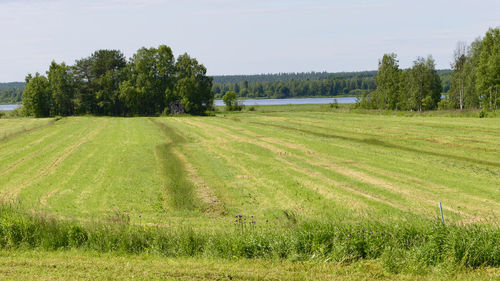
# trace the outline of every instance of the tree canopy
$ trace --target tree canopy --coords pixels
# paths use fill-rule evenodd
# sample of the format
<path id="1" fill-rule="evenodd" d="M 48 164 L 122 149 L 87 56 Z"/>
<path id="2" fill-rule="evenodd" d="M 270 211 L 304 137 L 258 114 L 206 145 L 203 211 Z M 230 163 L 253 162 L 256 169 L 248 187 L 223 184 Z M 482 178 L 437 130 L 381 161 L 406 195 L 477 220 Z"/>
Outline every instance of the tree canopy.
<path id="1" fill-rule="evenodd" d="M 30 74 L 26 78 L 26 86 L 23 97 L 23 104 L 26 115 L 31 115 L 37 117 L 45 117 L 50 116 L 51 110 L 53 103 L 48 79 L 44 76 L 40 76 L 37 72 L 33 78 Z"/>
<path id="2" fill-rule="evenodd" d="M 27 114 L 39 117 L 60 115 L 65 116 L 77 114 L 88 114 L 118 116 L 141 115 L 158 115 L 169 111 L 169 106 L 173 103 L 179 104 L 184 107 L 185 112 L 193 114 L 203 114 L 213 106 L 212 79 L 206 75 L 206 68 L 195 59 L 186 54 L 182 55 L 176 60 L 169 46 L 162 45 L 157 48 L 140 48 L 128 62 L 120 50 L 98 50 L 88 57 L 77 60 L 73 66 L 68 66 L 64 63 L 52 62 L 46 76 L 37 74 L 33 77 L 28 75 L 26 81 L 26 89 L 22 100 Z"/>
<path id="3" fill-rule="evenodd" d="M 223 98 L 223 101 L 226 106 L 226 109 L 229 111 L 234 111 L 241 110 L 242 108 L 242 107 L 238 102 L 236 94 L 234 91 L 228 91 L 230 92 L 226 92 Z"/>
<path id="4" fill-rule="evenodd" d="M 377 89 L 369 95 L 364 95 L 358 105 L 364 108 L 410 110 L 419 111 L 436 109 L 441 98 L 442 88 L 441 79 L 435 68 L 435 64 L 431 55 L 426 58 L 418 57 L 414 62 L 411 68 L 404 70 L 399 69 L 398 61 L 395 53 L 385 54 L 379 64 L 379 69 L 375 78 Z"/>
<path id="5" fill-rule="evenodd" d="M 435 64 L 431 55 L 426 58 L 418 57 L 411 68 L 400 71 L 396 54 L 385 54 L 379 62 L 379 68 L 375 78 L 376 90 L 368 94 L 364 94 L 357 106 L 365 108 L 411 110 L 420 111 L 438 108 L 447 109 L 481 109 L 485 111 L 496 111 L 500 103 L 500 28 L 490 28 L 483 38 L 478 38 L 468 46 L 464 42 L 459 42 L 454 52 L 454 60 L 451 65 L 453 71 L 449 74 L 435 69 Z M 444 95 L 444 99 L 440 98 Z"/>
<path id="6" fill-rule="evenodd" d="M 477 82 L 476 86 L 477 90 L 480 94 L 483 108 L 487 110 L 497 110 L 499 98 L 498 97 L 498 93 L 500 86 L 500 28 L 489 29 L 482 41 L 481 50 L 479 57 L 479 62 L 477 68 Z"/>

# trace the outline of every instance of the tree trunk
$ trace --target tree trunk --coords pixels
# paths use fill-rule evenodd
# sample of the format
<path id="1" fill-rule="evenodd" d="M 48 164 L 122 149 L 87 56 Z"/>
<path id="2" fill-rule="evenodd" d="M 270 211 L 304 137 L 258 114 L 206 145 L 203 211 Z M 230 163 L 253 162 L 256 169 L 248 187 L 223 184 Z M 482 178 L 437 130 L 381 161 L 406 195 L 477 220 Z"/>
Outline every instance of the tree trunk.
<path id="1" fill-rule="evenodd" d="M 497 107 L 497 100 L 498 94 L 498 90 L 496 87 L 496 91 L 494 99 L 494 110 L 496 113 Z"/>
<path id="2" fill-rule="evenodd" d="M 493 101 L 492 94 L 492 89 L 490 89 L 490 96 L 489 100 L 490 106 L 490 110 L 494 109 L 493 108 L 492 101 Z"/>
<path id="3" fill-rule="evenodd" d="M 459 94 L 460 92 L 459 96 L 460 110 L 463 110 L 463 99 L 464 85 L 463 81 L 460 82 L 462 82 L 461 84 Z"/>

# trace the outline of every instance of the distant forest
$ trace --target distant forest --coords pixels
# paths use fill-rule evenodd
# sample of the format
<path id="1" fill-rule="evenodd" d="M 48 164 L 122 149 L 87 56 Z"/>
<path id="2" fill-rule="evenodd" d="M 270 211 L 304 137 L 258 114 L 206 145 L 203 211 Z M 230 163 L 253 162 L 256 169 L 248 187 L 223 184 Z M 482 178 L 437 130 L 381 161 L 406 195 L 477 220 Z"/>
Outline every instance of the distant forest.
<path id="1" fill-rule="evenodd" d="M 361 72 L 340 72 L 336 73 L 324 72 L 288 73 L 268 74 L 246 75 L 231 75 L 213 76 L 213 84 L 212 89 L 216 99 L 221 99 L 227 91 L 234 91 L 238 98 L 287 98 L 321 96 L 337 96 L 344 95 L 359 96 L 364 93 L 368 94 L 376 89 L 375 78 L 377 71 L 363 71 Z M 21 103 L 25 82 L 13 82 L 11 83 L 0 83 L 0 103 L 8 104 Z M 442 82 L 443 92 L 447 93 L 450 88 L 450 84 L 451 70 L 437 70 Z"/>
<path id="2" fill-rule="evenodd" d="M 24 82 L 12 82 L 8 83 L 0 83 L 0 104 L 14 104 L 21 103 L 22 99 L 22 94 L 24 90 L 25 84 Z"/>
<path id="3" fill-rule="evenodd" d="M 361 72 L 340 72 L 336 73 L 320 72 L 294 73 L 265 74 L 253 75 L 240 75 L 214 76 L 213 85 L 212 89 L 217 99 L 222 98 L 227 91 L 234 91 L 238 98 L 287 98 L 302 97 L 325 96 L 338 96 L 342 95 L 359 96 L 370 93 L 376 89 L 375 77 L 378 71 L 363 71 Z M 450 84 L 451 70 L 438 70 L 437 72 L 441 79 L 444 93 L 450 89 Z"/>

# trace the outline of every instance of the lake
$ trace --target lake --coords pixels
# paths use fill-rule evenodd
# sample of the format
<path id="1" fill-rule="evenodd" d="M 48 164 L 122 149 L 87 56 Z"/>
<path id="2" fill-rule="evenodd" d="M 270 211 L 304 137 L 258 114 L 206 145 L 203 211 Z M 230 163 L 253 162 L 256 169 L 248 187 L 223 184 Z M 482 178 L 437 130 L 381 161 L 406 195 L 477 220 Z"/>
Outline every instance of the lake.
<path id="1" fill-rule="evenodd" d="M 328 104 L 334 102 L 334 98 L 300 98 L 296 99 L 254 99 L 240 100 L 241 104 L 246 105 L 286 105 L 291 104 L 295 105 L 300 104 Z M 338 104 L 349 104 L 356 103 L 356 97 L 336 97 Z M 224 106 L 223 100 L 215 100 L 214 102 L 215 106 Z"/>
<path id="2" fill-rule="evenodd" d="M 240 100 L 241 104 L 248 106 L 253 105 L 286 105 L 291 104 L 295 105 L 300 104 L 328 104 L 334 102 L 334 98 L 299 98 L 297 99 L 254 99 Z M 338 104 L 349 104 L 356 103 L 356 97 L 336 97 Z M 7 111 L 14 110 L 22 105 L 0 105 L 0 111 Z M 214 102 L 215 106 L 224 106 L 223 100 L 215 100 Z"/>
<path id="3" fill-rule="evenodd" d="M 11 104 L 5 105 L 1 105 L 0 103 L 0 111 L 9 111 L 13 110 L 22 106 L 23 105 L 18 104 L 10 105 Z"/>

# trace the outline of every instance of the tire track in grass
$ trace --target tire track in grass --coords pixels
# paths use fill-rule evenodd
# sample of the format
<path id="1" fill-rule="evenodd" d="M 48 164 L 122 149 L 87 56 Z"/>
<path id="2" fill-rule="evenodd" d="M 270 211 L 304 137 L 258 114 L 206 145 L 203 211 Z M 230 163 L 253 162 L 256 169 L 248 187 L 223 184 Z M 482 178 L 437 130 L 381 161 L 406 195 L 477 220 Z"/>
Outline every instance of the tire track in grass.
<path id="1" fill-rule="evenodd" d="M 4 195 L 4 200 L 7 199 L 6 201 L 10 201 L 18 197 L 20 191 L 29 186 L 39 181 L 48 175 L 52 174 L 63 161 L 84 143 L 88 141 L 97 135 L 105 126 L 108 123 L 109 119 L 105 119 L 99 126 L 89 133 L 83 137 L 78 141 L 70 146 L 60 155 L 46 167 L 41 170 L 29 180 L 19 185 Z"/>
<path id="2" fill-rule="evenodd" d="M 36 151 L 31 152 L 15 161 L 8 166 L 7 165 L 5 169 L 1 170 L 0 171 L 0 176 L 4 175 L 10 172 L 15 169 L 21 164 L 26 161 L 38 155 L 43 151 L 41 150 L 34 150 Z M 54 131 L 50 133 L 45 135 L 38 139 L 37 139 L 23 147 L 19 150 L 21 151 L 27 149 L 33 145 L 34 144 L 39 144 L 43 142 L 44 140 L 53 136 L 59 132 L 60 131 Z M 51 145 L 55 147 L 55 144 Z M 14 154 L 14 152 L 13 152 L 10 154 Z M 19 152 L 20 151 L 15 151 L 15 152 Z"/>
<path id="3" fill-rule="evenodd" d="M 0 174 L 3 184 L 0 184 L 0 194 L 5 198 L 6 188 L 10 188 L 24 184 L 28 178 L 35 176 L 42 170 L 59 154 L 70 144 L 76 141 L 75 136 L 79 136 L 91 127 L 86 124 L 86 126 L 81 126 L 78 130 L 68 133 L 66 129 L 69 123 L 65 123 L 64 126 L 51 127 L 51 132 L 42 131 L 31 137 L 36 138 L 35 142 L 44 138 L 46 134 L 53 135 L 48 139 L 46 139 L 37 146 L 29 147 L 34 141 L 28 140 L 27 144 L 23 143 L 24 138 L 21 138 L 20 144 L 13 148 L 7 150 L 7 154 L 12 154 L 12 157 L 15 162 L 10 164 L 10 166 L 4 165 L 7 167 L 7 171 L 0 170 Z M 16 150 L 16 154 L 11 152 Z"/>
<path id="4" fill-rule="evenodd" d="M 57 130 L 53 130 L 51 133 L 43 135 L 43 136 L 28 143 L 17 149 L 7 149 L 8 145 L 3 145 L 5 146 L 0 145 L 0 150 L 7 151 L 7 153 L 2 155 L 2 160 L 0 161 L 5 161 L 9 159 L 9 157 L 13 157 L 17 153 L 27 150 L 33 146 L 41 143 L 48 138 L 53 136 L 59 132 L 61 132 Z M 0 169 L 0 176 L 4 175 L 16 168 L 19 165 L 25 161 L 32 158 L 37 155 L 41 153 L 41 150 L 36 150 L 24 156 L 12 163 L 8 166 L 4 166 L 5 169 Z M 47 124 L 43 124 L 37 127 L 32 128 L 13 135 L 9 135 L 9 137 L 3 140 L 11 139 L 12 138 L 23 135 L 26 133 L 35 131 L 49 126 L 54 124 L 59 120 L 50 120 Z"/>
<path id="5" fill-rule="evenodd" d="M 79 160 L 75 167 L 67 174 L 65 175 L 65 179 L 58 185 L 63 186 L 69 182 L 76 173 L 82 166 L 84 163 L 94 156 L 95 152 L 95 148 L 92 152 L 87 154 L 84 158 L 84 159 Z M 41 206 L 44 207 L 47 205 L 47 201 L 60 191 L 60 188 L 56 188 L 41 196 L 39 200 Z"/>

